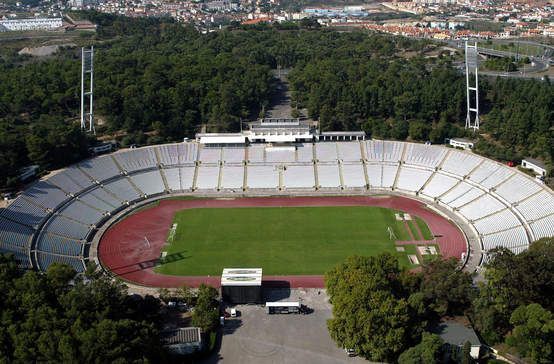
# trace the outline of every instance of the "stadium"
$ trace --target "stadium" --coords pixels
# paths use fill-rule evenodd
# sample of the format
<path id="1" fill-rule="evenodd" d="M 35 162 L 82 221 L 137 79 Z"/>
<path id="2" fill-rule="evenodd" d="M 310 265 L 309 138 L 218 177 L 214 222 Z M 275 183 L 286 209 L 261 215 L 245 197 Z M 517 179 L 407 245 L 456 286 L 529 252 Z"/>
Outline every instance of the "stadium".
<path id="1" fill-rule="evenodd" d="M 366 140 L 362 132 L 321 133 L 294 120 L 262 120 L 245 132 L 232 134 L 198 134 L 196 140 L 124 150 L 89 159 L 47 176 L 26 189 L 0 213 L 0 251 L 14 254 L 22 267 L 44 271 L 55 262 L 65 263 L 82 273 L 88 261 L 94 261 L 107 271 L 131 283 L 156 287 L 174 287 L 184 284 L 195 286 L 203 282 L 218 286 L 220 270 L 226 266 L 262 266 L 268 274 L 263 281 L 287 282 L 293 287 L 322 287 L 324 271 L 351 254 L 372 254 L 371 244 L 384 243 L 373 252 L 389 251 L 403 257 L 406 266 L 413 268 L 417 263 L 408 260 L 400 246 L 435 246 L 443 258 L 456 257 L 472 272 L 485 262 L 489 250 L 501 245 L 518 254 L 539 238 L 554 236 L 554 196 L 552 191 L 518 170 L 467 151 L 442 146 L 383 140 Z M 170 244 L 174 235 L 184 237 L 181 247 Z M 357 225 L 366 236 L 352 236 L 352 224 Z"/>

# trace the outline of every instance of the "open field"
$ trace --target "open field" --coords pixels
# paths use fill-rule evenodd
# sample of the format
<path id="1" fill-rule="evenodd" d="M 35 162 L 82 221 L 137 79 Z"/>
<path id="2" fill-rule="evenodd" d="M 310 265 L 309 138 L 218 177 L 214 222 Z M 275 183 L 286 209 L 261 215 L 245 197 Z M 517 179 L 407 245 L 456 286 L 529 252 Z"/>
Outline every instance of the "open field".
<path id="1" fill-rule="evenodd" d="M 396 251 L 394 241 L 390 239 L 387 227 L 391 227 L 394 231 L 397 240 L 410 240 L 403 221 L 396 221 L 394 213 L 399 211 L 379 207 L 361 206 L 350 207 L 276 207 L 215 209 L 209 208 L 183 210 L 176 213 L 174 219 L 177 229 L 169 244 L 162 249 L 169 255 L 182 254 L 188 258 L 162 264 L 155 269 L 159 273 L 175 275 L 219 275 L 224 267 L 262 267 L 267 275 L 299 275 L 322 274 L 350 255 L 374 255 L 384 252 L 389 252 L 398 256 L 402 265 L 410 267 L 406 254 Z"/>

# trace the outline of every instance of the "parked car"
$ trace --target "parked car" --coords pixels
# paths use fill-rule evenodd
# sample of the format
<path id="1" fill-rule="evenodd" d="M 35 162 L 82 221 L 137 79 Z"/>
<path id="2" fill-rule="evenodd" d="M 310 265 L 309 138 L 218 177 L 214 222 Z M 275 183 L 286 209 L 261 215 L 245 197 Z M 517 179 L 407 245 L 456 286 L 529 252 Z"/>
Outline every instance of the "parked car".
<path id="1" fill-rule="evenodd" d="M 356 349 L 348 348 L 344 348 L 346 354 L 350 357 L 358 356 L 357 355 L 357 354 L 355 350 Z"/>

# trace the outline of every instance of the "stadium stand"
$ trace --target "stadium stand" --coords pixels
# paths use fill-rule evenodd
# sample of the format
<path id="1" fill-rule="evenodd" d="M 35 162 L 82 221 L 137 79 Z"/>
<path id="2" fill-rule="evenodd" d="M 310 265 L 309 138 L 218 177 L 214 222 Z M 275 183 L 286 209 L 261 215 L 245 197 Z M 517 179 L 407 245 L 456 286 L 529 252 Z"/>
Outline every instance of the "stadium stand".
<path id="1" fill-rule="evenodd" d="M 286 188 L 314 188 L 315 184 L 314 173 L 314 169 L 313 165 L 293 165 L 287 166 L 284 172 L 284 184 Z"/>
<path id="2" fill-rule="evenodd" d="M 223 167 L 222 172 L 221 181 L 221 188 L 228 189 L 240 189 L 243 187 L 244 177 L 244 166 L 227 166 L 227 165 Z"/>
<path id="3" fill-rule="evenodd" d="M 198 174 L 195 187 L 198 189 L 215 189 L 218 187 L 219 171 L 219 166 L 202 166 L 198 168 Z"/>
<path id="4" fill-rule="evenodd" d="M 317 169 L 319 186 L 323 188 L 340 188 L 341 184 L 339 174 L 338 165 L 320 165 Z"/>
<path id="5" fill-rule="evenodd" d="M 166 188 L 159 170 L 157 169 L 131 175 L 130 178 L 137 188 L 141 191 L 148 196 L 151 196 L 164 193 Z"/>
<path id="6" fill-rule="evenodd" d="M 55 262 L 67 263 L 82 273 L 87 259 L 87 246 L 95 229 L 116 212 L 147 197 L 173 192 L 191 192 L 193 187 L 202 192 L 222 190 L 241 192 L 243 187 L 251 191 L 277 191 L 281 189 L 315 191 L 319 188 L 336 190 L 353 188 L 392 192 L 396 190 L 434 202 L 449 209 L 475 230 L 487 260 L 486 251 L 501 245 L 517 253 L 527 248 L 532 241 L 554 234 L 554 195 L 552 191 L 514 169 L 468 152 L 428 145 L 391 141 L 367 140 L 365 141 L 305 143 L 284 148 L 261 144 L 246 146 L 209 147 L 192 142 L 170 144 L 128 150 L 87 160 L 70 167 L 32 185 L 0 212 L 0 251 L 13 253 L 23 267 L 44 270 Z"/>
<path id="7" fill-rule="evenodd" d="M 161 169 L 161 173 L 165 175 L 165 178 L 168 184 L 168 188 L 172 191 L 180 191 L 183 189 L 181 185 L 180 177 L 179 168 L 164 168 L 166 169 Z"/>
<path id="8" fill-rule="evenodd" d="M 130 172 L 152 168 L 156 167 L 158 163 L 154 150 L 151 146 L 146 148 L 132 149 L 127 151 L 113 154 L 114 157 L 124 171 Z"/>

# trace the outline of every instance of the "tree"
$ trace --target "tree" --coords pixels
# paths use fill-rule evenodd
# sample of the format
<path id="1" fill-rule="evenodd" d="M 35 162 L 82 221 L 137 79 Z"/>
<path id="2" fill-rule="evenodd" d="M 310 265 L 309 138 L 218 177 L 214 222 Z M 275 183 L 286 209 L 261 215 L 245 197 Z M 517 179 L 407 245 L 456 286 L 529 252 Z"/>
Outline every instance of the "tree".
<path id="1" fill-rule="evenodd" d="M 75 272 L 71 267 L 59 264 L 52 264 L 44 275 L 33 271 L 22 272 L 17 269 L 14 258 L 0 255 L 0 288 L 2 296 L 0 307 L 2 314 L 0 321 L 0 361 L 13 362 L 133 362 L 159 361 L 161 346 L 156 326 L 159 301 L 153 297 L 142 299 L 140 304 L 130 299 L 123 285 L 106 277 L 99 277 L 92 281 L 85 281 L 75 276 Z"/>
<path id="2" fill-rule="evenodd" d="M 460 314 L 470 308 L 472 297 L 474 293 L 472 286 L 473 284 L 471 275 L 459 269 L 457 259 L 453 258 L 447 260 L 438 259 L 431 262 L 424 267 L 422 275 L 422 280 L 421 291 L 424 295 L 426 301 L 431 309 L 435 311 L 439 316 L 450 314 Z"/>
<path id="3" fill-rule="evenodd" d="M 201 328 L 202 332 L 207 333 L 213 331 L 217 326 L 219 315 L 217 303 L 216 299 L 218 295 L 217 289 L 213 288 L 202 283 L 198 289 L 196 304 L 192 316 L 192 323 L 193 325 Z"/>
<path id="4" fill-rule="evenodd" d="M 534 363 L 552 363 L 554 360 L 554 316 L 552 312 L 543 308 L 541 305 L 535 303 L 525 306 L 521 306 L 516 309 L 511 316 L 510 323 L 515 326 L 512 331 L 508 336 L 506 340 L 507 344 L 517 349 L 520 354 L 525 357 L 529 357 Z"/>
<path id="5" fill-rule="evenodd" d="M 444 342 L 438 335 L 427 333 L 423 333 L 421 342 L 417 345 L 408 349 L 399 356 L 398 361 L 399 364 L 423 364 L 442 363 L 442 350 Z"/>
<path id="6" fill-rule="evenodd" d="M 412 331 L 408 304 L 406 300 L 400 297 L 401 289 L 399 278 L 400 272 L 396 258 L 389 254 L 383 254 L 376 257 L 351 257 L 326 274 L 326 285 L 333 308 L 333 318 L 327 322 L 331 337 L 341 346 L 356 349 L 359 354 L 368 359 L 382 361 L 395 359 L 399 353 L 403 351 Z"/>
<path id="7" fill-rule="evenodd" d="M 194 300 L 195 296 L 191 288 L 186 285 L 184 285 L 179 289 L 178 294 L 180 299 L 187 304 L 190 305 L 193 303 L 193 298 Z"/>

